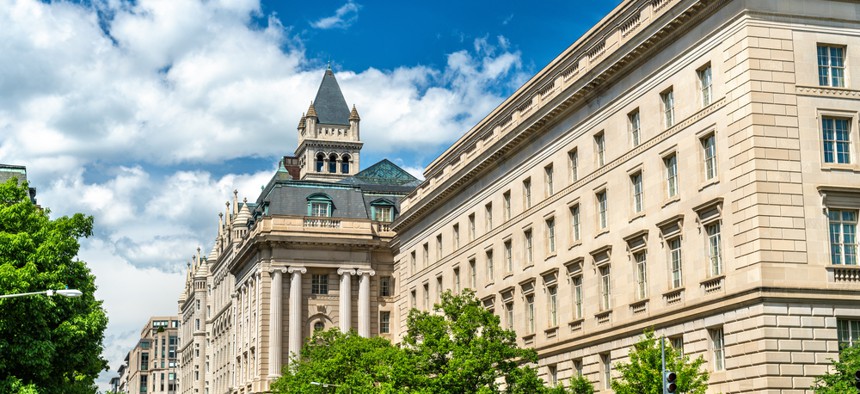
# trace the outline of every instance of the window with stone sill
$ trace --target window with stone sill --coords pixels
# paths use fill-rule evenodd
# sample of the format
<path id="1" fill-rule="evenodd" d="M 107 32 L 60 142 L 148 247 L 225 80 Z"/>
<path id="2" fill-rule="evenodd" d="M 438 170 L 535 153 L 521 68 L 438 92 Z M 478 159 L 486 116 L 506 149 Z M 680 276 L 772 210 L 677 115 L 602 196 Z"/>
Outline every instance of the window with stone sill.
<path id="1" fill-rule="evenodd" d="M 453 272 L 454 272 L 454 289 L 456 294 L 459 294 L 461 291 L 460 272 L 460 268 L 455 268 Z"/>
<path id="2" fill-rule="evenodd" d="M 600 303 L 601 311 L 607 311 L 611 309 L 611 274 L 610 267 L 608 264 L 599 268 L 600 281 L 599 285 L 600 297 Z"/>
<path id="3" fill-rule="evenodd" d="M 817 44 L 817 56 L 819 83 L 820 86 L 845 87 L 845 56 L 846 48 L 843 46 L 838 46 L 823 44 Z"/>
<path id="4" fill-rule="evenodd" d="M 828 116 L 821 116 L 822 122 L 822 133 L 823 155 L 824 163 L 833 164 L 852 164 L 851 122 L 851 118 L 847 118 Z"/>
<path id="5" fill-rule="evenodd" d="M 662 105 L 662 109 L 664 116 L 664 124 L 665 128 L 671 128 L 675 123 L 675 117 L 674 96 L 673 91 L 671 88 L 660 94 L 661 103 Z"/>
<path id="6" fill-rule="evenodd" d="M 505 273 L 513 273 L 513 266 L 512 245 L 512 241 L 508 240 L 504 242 Z"/>
<path id="7" fill-rule="evenodd" d="M 523 182 L 523 193 L 524 209 L 530 209 L 532 204 L 531 197 L 531 182 L 530 178 L 526 178 Z"/>
<path id="8" fill-rule="evenodd" d="M 439 234 L 436 237 L 436 260 L 438 261 L 442 259 L 443 255 L 443 249 L 442 236 L 443 235 Z"/>
<path id="9" fill-rule="evenodd" d="M 632 209 L 634 214 L 638 214 L 644 211 L 644 199 L 643 178 L 641 170 L 630 175 L 630 183 L 632 203 Z"/>
<path id="10" fill-rule="evenodd" d="M 313 294 L 320 295 L 324 295 L 328 294 L 328 275 L 322 274 L 312 274 L 311 293 Z"/>
<path id="11" fill-rule="evenodd" d="M 596 163 L 598 167 L 602 167 L 605 163 L 605 152 L 606 148 L 605 143 L 605 136 L 603 132 L 598 132 L 594 137 L 595 151 Z"/>
<path id="12" fill-rule="evenodd" d="M 493 216 L 492 203 L 487 203 L 485 206 L 485 230 L 486 232 L 490 232 L 492 230 L 493 226 Z"/>
<path id="13" fill-rule="evenodd" d="M 579 204 L 576 204 L 570 207 L 570 211 L 571 221 L 570 219 L 571 227 L 571 232 L 572 242 L 576 243 L 581 241 L 581 232 L 580 209 Z"/>
<path id="14" fill-rule="evenodd" d="M 713 371 L 721 371 L 725 370 L 725 351 L 724 332 L 722 327 L 708 329 L 710 339 L 713 367 Z"/>
<path id="15" fill-rule="evenodd" d="M 557 286 L 553 285 L 547 287 L 547 297 L 548 317 L 548 321 L 549 327 L 554 327 L 558 326 L 558 313 L 557 308 L 558 304 L 557 297 Z"/>
<path id="16" fill-rule="evenodd" d="M 489 282 L 493 282 L 494 280 L 494 267 L 493 254 L 492 250 L 489 250 L 485 252 L 486 258 L 486 267 L 487 281 Z"/>
<path id="17" fill-rule="evenodd" d="M 700 100 L 703 108 L 711 104 L 712 100 L 712 71 L 710 63 L 697 70 L 698 84 L 700 96 Z"/>
<path id="18" fill-rule="evenodd" d="M 717 162 L 716 141 L 714 133 L 710 133 L 701 138 L 700 141 L 702 149 L 703 169 L 704 181 L 711 181 L 717 177 Z"/>
<path id="19" fill-rule="evenodd" d="M 666 180 L 666 194 L 668 199 L 676 197 L 679 191 L 678 186 L 678 178 L 677 155 L 673 153 L 663 158 Z"/>
<path id="20" fill-rule="evenodd" d="M 600 230 L 604 230 L 608 228 L 608 203 L 607 194 L 606 190 L 600 190 L 595 195 L 596 203 L 596 207 L 598 214 L 598 227 Z"/>
<path id="21" fill-rule="evenodd" d="M 533 334 L 535 331 L 535 316 L 534 299 L 534 295 L 527 295 L 525 299 L 526 299 L 526 307 L 527 329 L 527 334 Z"/>
<path id="22" fill-rule="evenodd" d="M 511 194 L 509 189 L 508 191 L 504 192 L 503 195 L 503 204 L 504 220 L 508 220 L 512 217 L 511 206 Z"/>
<path id="23" fill-rule="evenodd" d="M 568 162 L 570 174 L 570 179 L 571 183 L 577 182 L 578 178 L 578 152 L 576 148 L 575 148 L 568 152 Z"/>
<path id="24" fill-rule="evenodd" d="M 424 266 L 425 267 L 426 267 L 430 265 L 429 254 L 429 243 L 424 243 L 422 247 L 422 259 Z"/>
<path id="25" fill-rule="evenodd" d="M 641 140 L 641 134 L 640 113 L 638 109 L 637 109 L 628 114 L 628 126 L 630 133 L 630 138 L 632 146 L 636 147 L 640 144 Z"/>
<path id="26" fill-rule="evenodd" d="M 529 228 L 529 230 L 524 231 L 524 243 L 525 261 L 527 266 L 532 265 L 533 263 L 533 239 L 532 232 Z"/>
<path id="27" fill-rule="evenodd" d="M 665 241 L 667 242 L 668 250 L 670 288 L 675 289 L 682 287 L 683 283 L 683 266 L 681 244 L 681 239 L 679 235 Z"/>
<path id="28" fill-rule="evenodd" d="M 453 244 L 454 250 L 455 250 L 459 249 L 460 245 L 460 237 L 459 224 L 454 224 L 452 228 L 453 234 Z"/>
<path id="29" fill-rule="evenodd" d="M 574 319 L 582 319 L 584 315 L 583 314 L 583 292 L 582 288 L 583 282 L 582 277 L 583 276 L 579 275 L 572 278 L 572 285 L 574 308 Z"/>
<path id="30" fill-rule="evenodd" d="M 312 194 L 307 199 L 308 216 L 317 217 L 331 217 L 334 208 L 332 200 L 328 195 L 322 194 Z"/>
<path id="31" fill-rule="evenodd" d="M 380 276 L 380 296 L 386 297 L 391 296 L 393 292 L 392 289 L 392 276 Z"/>
<path id="32" fill-rule="evenodd" d="M 835 265 L 857 265 L 858 245 L 857 237 L 858 217 L 858 211 L 849 209 L 828 209 L 827 213 L 829 224 L 831 263 Z"/>
<path id="33" fill-rule="evenodd" d="M 837 319 L 837 335 L 839 347 L 841 349 L 855 345 L 860 341 L 860 320 Z"/>
<path id="34" fill-rule="evenodd" d="M 476 262 L 474 259 L 470 259 L 472 260 L 469 260 L 470 272 L 470 285 L 472 289 L 476 289 L 477 287 L 477 277 Z"/>
<path id="35" fill-rule="evenodd" d="M 380 313 L 380 333 L 386 334 L 390 333 L 390 312 L 388 311 L 383 311 L 381 312 Z"/>
<path id="36" fill-rule="evenodd" d="M 555 222 L 554 218 L 548 218 L 545 222 L 546 226 L 547 248 L 547 252 L 551 255 L 556 253 L 556 245 L 555 226 Z"/>
<path id="37" fill-rule="evenodd" d="M 553 176 L 553 165 L 551 164 L 544 167 L 544 175 L 545 193 L 545 197 L 549 197 L 554 193 Z"/>

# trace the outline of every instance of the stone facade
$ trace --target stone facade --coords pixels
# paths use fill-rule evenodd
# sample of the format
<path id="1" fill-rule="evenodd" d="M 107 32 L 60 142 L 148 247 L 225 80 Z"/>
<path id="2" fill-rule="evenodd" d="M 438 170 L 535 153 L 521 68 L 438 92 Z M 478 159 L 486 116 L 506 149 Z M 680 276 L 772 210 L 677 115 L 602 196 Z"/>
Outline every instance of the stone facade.
<path id="1" fill-rule="evenodd" d="M 142 393 L 171 394 L 179 392 L 178 382 L 176 378 L 179 371 L 178 358 L 176 354 L 179 338 L 179 320 L 177 316 L 155 316 L 150 318 L 142 330 L 139 342 L 128 354 L 123 365 L 118 369 L 119 375 L 116 388 L 122 393 L 137 394 Z"/>
<path id="2" fill-rule="evenodd" d="M 402 202 L 402 215 L 396 222 L 397 334 L 402 337 L 409 308 L 428 309 L 443 291 L 470 288 L 519 335 L 520 344 L 538 350 L 540 372 L 548 381 L 566 382 L 572 374 L 582 373 L 605 393 L 614 363 L 624 360 L 643 329 L 653 328 L 693 357 L 702 356 L 711 375 L 709 392 L 804 392 L 837 354 L 839 340 L 850 343 L 860 334 L 847 324 L 860 320 L 860 275 L 855 234 L 860 203 L 860 155 L 858 113 L 860 55 L 860 3 L 854 1 L 748 0 L 626 0 L 427 167 L 424 182 Z"/>
<path id="3" fill-rule="evenodd" d="M 315 330 L 337 327 L 344 331 L 355 330 L 359 335 L 391 337 L 394 311 L 394 283 L 391 221 L 399 214 L 401 200 L 419 181 L 386 159 L 359 172 L 358 113 L 347 108 L 332 71 L 327 70 L 314 103 L 299 125 L 299 146 L 294 157 L 284 157 L 278 170 L 254 202 L 240 201 L 237 191 L 220 216 L 214 246 L 208 256 L 201 256 L 199 248 L 189 264 L 185 289 L 180 296 L 179 307 L 182 320 L 182 392 L 190 394 L 251 393 L 268 392 L 270 385 Z M 321 150 L 326 152 L 318 166 L 313 160 Z M 341 147 L 331 162 L 328 155 Z"/>

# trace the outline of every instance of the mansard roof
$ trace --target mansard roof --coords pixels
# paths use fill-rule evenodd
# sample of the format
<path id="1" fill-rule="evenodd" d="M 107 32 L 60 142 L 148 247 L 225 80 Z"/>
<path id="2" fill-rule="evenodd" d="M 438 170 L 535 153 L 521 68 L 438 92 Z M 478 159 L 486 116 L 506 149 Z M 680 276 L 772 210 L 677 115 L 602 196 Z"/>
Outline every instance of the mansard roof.
<path id="1" fill-rule="evenodd" d="M 344 98 L 340 88 L 331 69 L 327 69 L 320 86 L 313 104 L 318 119 L 318 123 L 323 124 L 345 125 L 349 127 L 350 110 Z"/>

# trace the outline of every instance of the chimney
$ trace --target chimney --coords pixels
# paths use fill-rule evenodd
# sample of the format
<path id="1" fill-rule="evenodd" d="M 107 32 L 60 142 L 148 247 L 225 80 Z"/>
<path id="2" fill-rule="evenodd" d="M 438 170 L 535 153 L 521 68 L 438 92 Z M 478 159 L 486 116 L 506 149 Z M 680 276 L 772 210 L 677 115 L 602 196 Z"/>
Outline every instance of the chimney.
<path id="1" fill-rule="evenodd" d="M 301 167 L 300 161 L 298 157 L 292 156 L 283 156 L 283 164 L 285 168 L 290 175 L 292 179 L 296 180 L 300 179 Z"/>

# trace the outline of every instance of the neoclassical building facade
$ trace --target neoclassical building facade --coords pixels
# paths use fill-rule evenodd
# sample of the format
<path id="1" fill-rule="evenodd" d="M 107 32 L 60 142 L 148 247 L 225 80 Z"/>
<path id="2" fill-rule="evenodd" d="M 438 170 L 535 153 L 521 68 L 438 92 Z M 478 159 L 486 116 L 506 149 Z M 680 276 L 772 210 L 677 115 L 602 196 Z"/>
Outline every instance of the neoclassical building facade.
<path id="1" fill-rule="evenodd" d="M 362 336 L 391 336 L 395 302 L 391 222 L 399 215 L 401 199 L 420 182 L 387 159 L 358 172 L 361 145 L 359 130 L 360 117 L 355 107 L 348 108 L 332 70 L 327 70 L 314 100 L 298 125 L 299 143 L 294 156 L 286 156 L 280 161 L 279 168 L 254 202 L 239 199 L 237 191 L 220 216 L 216 238 L 209 256 L 203 256 L 199 249 L 188 266 L 186 285 L 179 299 L 181 325 L 181 389 L 183 393 L 266 393 L 292 355 L 298 354 L 305 339 L 315 330 L 337 327 L 344 331 L 355 330 Z"/>
<path id="2" fill-rule="evenodd" d="M 520 345 L 537 349 L 539 373 L 551 384 L 580 374 L 592 381 L 599 392 L 609 392 L 615 363 L 625 360 L 631 346 L 645 329 L 653 329 L 689 356 L 705 358 L 712 393 L 804 392 L 823 372 L 840 347 L 860 338 L 860 268 L 857 264 L 857 219 L 860 208 L 860 115 L 860 5 L 857 1 L 797 0 L 626 0 L 470 130 L 424 170 L 426 180 L 401 202 L 401 216 L 395 221 L 397 278 L 396 339 L 403 336 L 409 308 L 430 309 L 442 291 L 472 288 L 504 325 L 516 331 Z"/>

